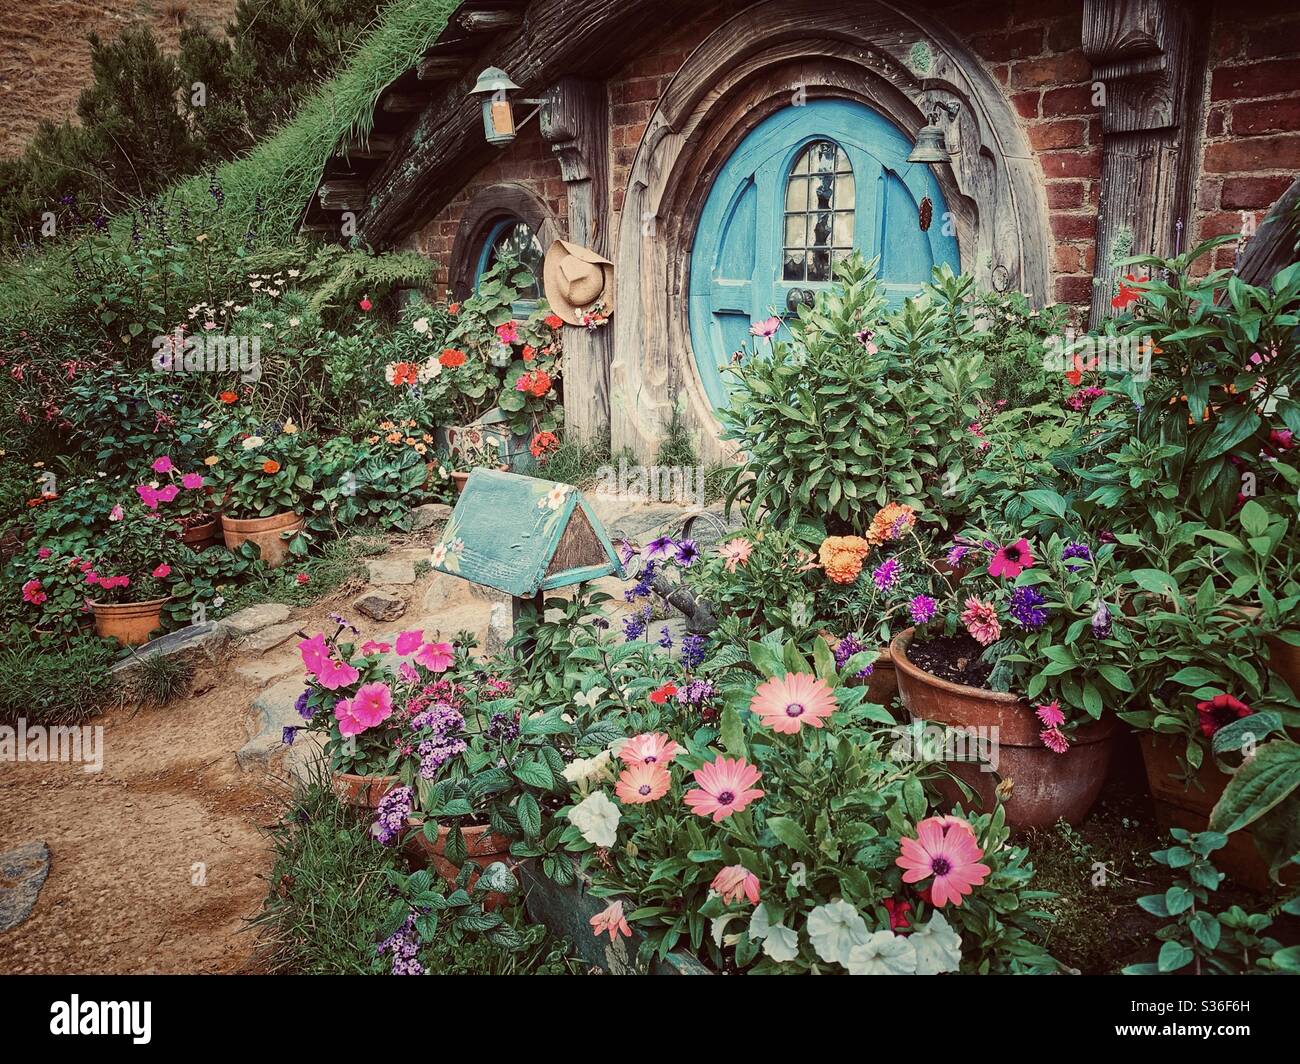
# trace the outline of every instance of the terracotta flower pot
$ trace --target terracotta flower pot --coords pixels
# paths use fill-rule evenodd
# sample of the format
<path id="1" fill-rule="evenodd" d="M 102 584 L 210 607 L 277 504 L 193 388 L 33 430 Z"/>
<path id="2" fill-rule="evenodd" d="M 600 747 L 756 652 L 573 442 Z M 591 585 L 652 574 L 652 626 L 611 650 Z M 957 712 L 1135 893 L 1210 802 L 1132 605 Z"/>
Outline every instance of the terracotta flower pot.
<path id="1" fill-rule="evenodd" d="M 1078 727 L 1067 754 L 1055 754 L 1040 742 L 1041 725 L 1027 701 L 1019 696 L 949 682 L 926 672 L 909 661 L 906 653 L 916 630 L 908 629 L 896 637 L 890 647 L 901 699 L 913 718 L 956 727 L 975 727 L 982 738 L 996 739 L 997 763 L 995 772 L 981 771 L 981 765 L 973 760 L 948 762 L 945 766 L 973 789 L 983 810 L 992 810 L 999 778 L 1010 781 L 1011 793 L 1005 801 L 1006 823 L 1014 829 L 1049 826 L 1061 818 L 1075 825 L 1084 819 L 1100 793 L 1111 758 L 1115 721 L 1111 716 Z M 953 783 L 939 785 L 947 799 L 962 801 L 961 791 Z"/>
<path id="2" fill-rule="evenodd" d="M 445 857 L 445 848 L 449 827 L 439 825 L 437 842 L 430 842 L 423 832 L 423 821 L 418 817 L 411 819 L 411 831 L 405 847 L 408 856 L 413 862 L 433 868 L 448 883 L 454 882 L 461 869 Z M 487 825 L 461 828 L 469 860 L 482 869 L 500 860 L 513 870 L 518 863 L 509 855 L 510 839 L 492 833 Z M 489 910 L 497 908 L 506 902 L 506 896 L 495 892 L 485 896 L 484 907 Z M 471 889 L 477 880 L 479 872 L 472 872 L 469 882 Z"/>
<path id="3" fill-rule="evenodd" d="M 111 638 L 126 646 L 137 646 L 148 642 L 151 634 L 161 628 L 161 614 L 168 597 L 139 602 L 115 604 L 91 602 L 96 632 L 100 637 Z"/>
<path id="4" fill-rule="evenodd" d="M 1211 811 L 1222 795 L 1230 777 L 1219 770 L 1208 751 L 1201 766 L 1192 776 L 1193 783 L 1184 785 L 1178 757 L 1185 749 L 1184 738 L 1147 732 L 1140 737 L 1140 746 L 1159 825 L 1164 832 L 1176 827 L 1199 833 L 1207 829 Z M 1212 862 L 1232 880 L 1257 890 L 1267 890 L 1270 884 L 1267 865 L 1256 848 L 1252 832 L 1248 829 L 1233 833 L 1225 846 L 1212 855 Z M 1295 882 L 1296 875 L 1283 873 L 1284 881 Z"/>
<path id="5" fill-rule="evenodd" d="M 401 781 L 396 775 L 359 775 L 334 771 L 331 775 L 334 792 L 343 804 L 368 809 L 377 809 L 382 798 Z"/>
<path id="6" fill-rule="evenodd" d="M 1300 646 L 1289 644 L 1274 636 L 1268 636 L 1267 640 L 1270 656 L 1270 669 L 1282 678 L 1296 695 L 1300 696 Z"/>
<path id="7" fill-rule="evenodd" d="M 298 533 L 305 527 L 305 517 L 291 511 L 265 518 L 247 519 L 237 519 L 222 515 L 221 524 L 226 547 L 236 551 L 245 542 L 252 542 L 257 546 L 262 560 L 271 568 L 280 567 L 288 557 L 288 541 L 281 538 L 283 532 Z"/>
<path id="8" fill-rule="evenodd" d="M 873 670 L 867 682 L 867 697 L 869 701 L 890 708 L 899 691 L 896 671 L 889 646 L 879 649 L 879 656 L 873 664 Z"/>
<path id="9" fill-rule="evenodd" d="M 181 539 L 184 544 L 195 550 L 201 550 L 216 543 L 220 532 L 220 518 L 214 514 L 208 519 L 185 526 L 182 531 Z"/>
<path id="10" fill-rule="evenodd" d="M 451 471 L 451 476 L 455 485 L 457 494 L 463 493 L 468 480 L 472 473 L 472 469 L 468 471 Z M 506 464 L 501 464 L 495 467 L 498 471 L 509 472 L 511 468 Z"/>

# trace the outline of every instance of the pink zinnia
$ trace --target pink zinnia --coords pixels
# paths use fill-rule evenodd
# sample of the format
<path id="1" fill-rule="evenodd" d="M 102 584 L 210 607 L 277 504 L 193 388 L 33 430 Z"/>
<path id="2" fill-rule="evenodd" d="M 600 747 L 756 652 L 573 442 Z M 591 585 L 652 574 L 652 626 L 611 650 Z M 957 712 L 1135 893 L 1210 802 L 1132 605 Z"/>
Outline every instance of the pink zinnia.
<path id="1" fill-rule="evenodd" d="M 626 804 L 642 804 L 656 801 L 668 791 L 671 781 L 669 773 L 666 766 L 654 763 L 635 763 L 624 769 L 618 779 L 615 787 L 616 795 L 620 801 Z"/>
<path id="2" fill-rule="evenodd" d="M 683 799 L 697 816 L 710 816 L 717 822 L 744 809 L 753 801 L 764 796 L 764 791 L 752 787 L 762 776 L 761 772 L 744 760 L 720 757 L 713 762 L 704 765 L 692 774 L 699 788 L 687 792 Z"/>
<path id="3" fill-rule="evenodd" d="M 742 865 L 737 864 L 722 868 L 711 882 L 711 889 L 717 892 L 725 903 L 731 903 L 745 896 L 751 904 L 757 904 L 760 896 L 760 883 L 757 877 Z"/>
<path id="4" fill-rule="evenodd" d="M 309 674 L 314 675 L 318 674 L 328 657 L 328 651 L 323 633 L 301 642 L 298 645 L 305 669 Z"/>
<path id="5" fill-rule="evenodd" d="M 362 686 L 351 701 L 351 715 L 364 723 L 367 728 L 376 726 L 391 715 L 393 706 L 391 692 L 387 684 L 379 682 L 374 682 Z"/>
<path id="6" fill-rule="evenodd" d="M 823 728 L 823 720 L 831 716 L 838 706 L 834 694 L 824 681 L 810 674 L 797 673 L 779 677 L 772 677 L 758 687 L 750 703 L 750 710 L 758 716 L 761 724 L 779 733 L 794 734 L 806 725 L 816 728 Z"/>
<path id="7" fill-rule="evenodd" d="M 989 574 L 995 578 L 1016 579 L 1022 571 L 1035 565 L 1028 541 L 1023 537 L 1015 543 L 999 548 L 994 554 L 988 568 Z"/>
<path id="8" fill-rule="evenodd" d="M 423 642 L 423 633 L 422 629 L 400 632 L 396 639 L 396 653 L 400 656 L 405 657 L 420 647 Z"/>
<path id="9" fill-rule="evenodd" d="M 627 741 L 618 753 L 618 757 L 627 765 L 642 764 L 659 764 L 671 762 L 680 751 L 680 747 L 665 733 L 643 733 Z"/>
<path id="10" fill-rule="evenodd" d="M 934 907 L 941 908 L 950 901 L 960 907 L 962 897 L 971 893 L 973 887 L 981 885 L 991 873 L 991 868 L 980 862 L 983 852 L 968 824 L 956 817 L 934 817 L 920 822 L 916 827 L 917 839 L 904 836 L 900 841 L 901 854 L 894 863 L 904 870 L 902 880 L 906 883 L 916 883 L 932 875 L 934 879 L 929 886 Z"/>
<path id="11" fill-rule="evenodd" d="M 973 597 L 968 597 L 965 604 L 967 608 L 961 613 L 960 618 L 971 636 L 982 645 L 987 646 L 1000 638 L 1001 630 L 996 611 L 994 607 Z"/>
<path id="12" fill-rule="evenodd" d="M 596 937 L 608 932 L 611 943 L 615 941 L 618 933 L 630 938 L 631 932 L 623 913 L 623 901 L 614 901 L 603 911 L 590 918 L 589 922 Z"/>
<path id="13" fill-rule="evenodd" d="M 1065 718 L 1060 708 L 1058 701 L 1054 700 L 1051 703 L 1037 705 L 1035 712 L 1038 718 L 1046 728 L 1055 728 L 1064 723 Z"/>
<path id="14" fill-rule="evenodd" d="M 182 485 L 187 489 L 201 489 L 204 485 L 204 479 L 202 475 L 197 473 L 189 473 L 182 476 Z"/>
<path id="15" fill-rule="evenodd" d="M 327 658 L 316 675 L 322 687 L 333 691 L 356 682 L 360 675 L 357 669 L 346 663 Z"/>
<path id="16" fill-rule="evenodd" d="M 151 468 L 156 472 L 162 474 L 168 473 L 172 471 L 174 467 L 169 456 L 162 456 L 155 460 L 152 464 Z"/>
<path id="17" fill-rule="evenodd" d="M 162 563 L 155 568 L 152 572 L 152 576 L 155 578 L 162 579 L 170 575 L 171 571 L 171 567 L 167 563 Z"/>
<path id="18" fill-rule="evenodd" d="M 1063 733 L 1056 727 L 1046 727 L 1040 733 L 1040 741 L 1048 748 L 1057 754 L 1065 754 L 1069 748 L 1069 742 Z"/>
<path id="19" fill-rule="evenodd" d="M 446 671 L 454 661 L 454 649 L 451 643 L 438 642 L 426 644 L 420 647 L 414 658 L 417 663 L 432 672 L 439 673 Z"/>

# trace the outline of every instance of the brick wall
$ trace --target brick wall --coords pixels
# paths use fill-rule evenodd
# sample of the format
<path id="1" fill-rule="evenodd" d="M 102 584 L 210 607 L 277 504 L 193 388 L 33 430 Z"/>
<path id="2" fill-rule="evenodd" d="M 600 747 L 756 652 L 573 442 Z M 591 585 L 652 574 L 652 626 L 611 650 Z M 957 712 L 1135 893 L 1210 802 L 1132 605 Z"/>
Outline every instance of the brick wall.
<path id="1" fill-rule="evenodd" d="M 1205 101 L 1206 117 L 1200 179 L 1195 202 L 1194 241 L 1241 230 L 1247 217 L 1257 223 L 1300 172 L 1300 10 L 1292 0 L 1253 0 L 1248 4 L 1221 10 L 1213 25 Z M 1216 250 L 1214 266 L 1232 266 L 1235 245 L 1225 245 Z"/>

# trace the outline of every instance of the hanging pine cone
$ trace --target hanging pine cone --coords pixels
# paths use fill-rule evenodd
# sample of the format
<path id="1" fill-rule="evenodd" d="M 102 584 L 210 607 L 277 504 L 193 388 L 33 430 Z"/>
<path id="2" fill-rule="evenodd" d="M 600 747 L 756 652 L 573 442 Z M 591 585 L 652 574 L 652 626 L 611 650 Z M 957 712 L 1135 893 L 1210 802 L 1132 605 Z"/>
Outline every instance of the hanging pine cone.
<path id="1" fill-rule="evenodd" d="M 927 196 L 921 200 L 919 207 L 919 227 L 922 232 L 928 231 L 932 222 L 933 210 L 931 199 Z"/>

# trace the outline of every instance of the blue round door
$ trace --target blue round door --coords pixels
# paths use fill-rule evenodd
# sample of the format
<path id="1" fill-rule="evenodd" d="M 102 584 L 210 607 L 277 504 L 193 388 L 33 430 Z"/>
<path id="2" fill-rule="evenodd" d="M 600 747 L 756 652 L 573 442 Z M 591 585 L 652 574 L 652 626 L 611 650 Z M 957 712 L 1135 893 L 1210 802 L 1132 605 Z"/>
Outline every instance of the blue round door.
<path id="1" fill-rule="evenodd" d="M 750 323 L 790 314 L 800 297 L 830 283 L 836 264 L 857 249 L 868 259 L 879 256 L 879 274 L 890 305 L 897 305 L 929 279 L 933 266 L 945 263 L 960 269 L 957 240 L 945 232 L 946 203 L 928 165 L 907 163 L 913 141 L 878 112 L 854 101 L 822 99 L 780 110 L 757 125 L 725 163 L 711 187 L 697 228 L 690 267 L 689 316 L 692 346 L 704 388 L 715 408 L 726 404 L 727 388 L 719 368 L 750 338 Z"/>

